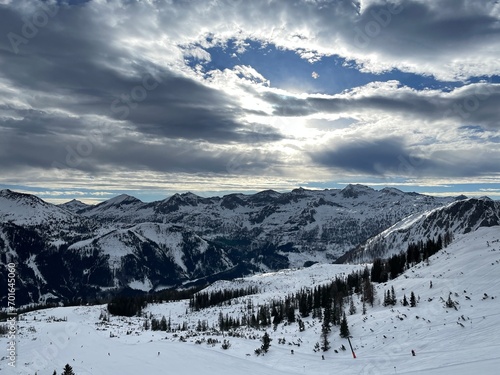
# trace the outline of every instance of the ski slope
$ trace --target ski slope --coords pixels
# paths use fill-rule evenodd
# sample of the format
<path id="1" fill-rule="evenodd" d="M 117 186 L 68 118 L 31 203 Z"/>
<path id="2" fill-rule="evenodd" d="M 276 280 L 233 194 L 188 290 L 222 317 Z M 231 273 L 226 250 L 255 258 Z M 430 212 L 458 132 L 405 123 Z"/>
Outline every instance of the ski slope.
<path id="1" fill-rule="evenodd" d="M 191 332 L 169 333 L 143 330 L 143 318 L 112 317 L 108 323 L 99 321 L 99 316 L 106 306 L 82 306 L 51 309 L 24 314 L 18 323 L 17 368 L 10 368 L 5 354 L 0 355 L 0 374 L 52 374 L 55 369 L 59 374 L 67 362 L 73 367 L 75 374 L 181 374 L 230 375 L 263 374 L 271 375 L 292 374 L 416 374 L 443 375 L 497 374 L 500 367 L 500 226 L 480 229 L 464 236 L 430 258 L 429 264 L 422 263 L 406 271 L 402 276 L 385 284 L 378 284 L 375 307 L 369 307 L 366 315 L 361 314 L 361 302 L 355 297 L 357 312 L 348 318 L 356 359 L 352 358 L 347 341 L 338 336 L 338 327 L 333 327 L 329 337 L 332 349 L 324 353 L 313 351 L 315 344 L 320 341 L 321 322 L 311 317 L 305 318 L 306 331 L 299 332 L 297 324 L 280 324 L 274 331 L 271 325 L 267 331 L 273 340 L 269 352 L 263 356 L 256 356 L 253 351 L 261 345 L 260 338 L 264 332 L 247 328 L 237 330 L 241 338 L 194 331 L 198 320 L 206 320 L 210 326 L 217 325 L 219 312 L 237 317 L 244 310 L 249 299 L 256 305 L 300 289 L 324 283 L 336 275 L 348 273 L 363 266 L 335 265 L 318 265 L 308 268 L 256 275 L 229 283 L 221 282 L 211 285 L 211 289 L 252 286 L 259 286 L 261 294 L 241 298 L 227 306 L 187 312 L 188 301 L 149 305 L 146 310 L 147 315 L 170 317 L 173 325 L 188 322 Z M 383 293 L 393 286 L 399 301 L 413 291 L 420 299 L 416 308 L 404 307 L 400 302 L 392 308 L 382 306 Z M 450 293 L 458 309 L 444 307 Z M 225 351 L 220 345 L 225 338 L 232 346 Z M 206 344 L 209 337 L 220 341 L 214 346 Z M 7 348 L 7 338 L 0 337 L 1 348 Z M 54 318 L 67 318 L 67 321 L 54 321 Z M 343 344 L 347 351 L 340 350 Z M 415 349 L 416 357 L 410 354 Z"/>

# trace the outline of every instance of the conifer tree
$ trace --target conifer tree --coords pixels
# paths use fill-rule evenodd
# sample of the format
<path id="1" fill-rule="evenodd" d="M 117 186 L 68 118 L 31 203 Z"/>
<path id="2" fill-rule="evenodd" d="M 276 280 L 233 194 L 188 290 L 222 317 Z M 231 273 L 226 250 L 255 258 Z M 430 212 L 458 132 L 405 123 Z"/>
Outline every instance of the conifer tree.
<path id="1" fill-rule="evenodd" d="M 349 337 L 350 334 L 347 319 L 345 313 L 345 311 L 340 325 L 340 337 L 345 338 Z"/>
<path id="2" fill-rule="evenodd" d="M 356 313 L 356 311 L 357 311 L 352 298 L 351 297 L 350 303 L 349 314 L 352 315 Z"/>
<path id="3" fill-rule="evenodd" d="M 417 304 L 415 296 L 413 291 L 411 292 L 410 301 L 410 307 L 416 307 L 416 303 Z"/>
<path id="4" fill-rule="evenodd" d="M 386 281 L 383 274 L 384 272 L 384 268 L 382 260 L 378 258 L 374 260 L 371 271 L 371 280 L 374 282 L 384 282 Z"/>
<path id="5" fill-rule="evenodd" d="M 321 337 L 322 341 L 321 348 L 321 350 L 325 352 L 329 350 L 330 348 L 330 343 L 328 339 L 329 329 L 324 325 L 323 325 Z"/>
<path id="6" fill-rule="evenodd" d="M 167 322 L 165 316 L 162 316 L 162 318 L 160 324 L 160 330 L 165 331 L 167 331 Z"/>
<path id="7" fill-rule="evenodd" d="M 363 299 L 366 300 L 373 308 L 374 302 L 374 297 L 375 293 L 373 285 L 370 281 L 369 279 L 365 279 L 363 289 Z"/>
<path id="8" fill-rule="evenodd" d="M 388 306 L 391 305 L 391 296 L 389 291 L 386 291 L 384 294 L 384 300 L 383 304 L 384 306 Z"/>
<path id="9" fill-rule="evenodd" d="M 330 303 L 325 307 L 323 317 L 322 332 L 321 336 L 322 340 L 321 348 L 324 352 L 330 349 L 330 344 L 328 340 L 328 334 L 330 333 L 331 329 L 330 330 L 331 325 L 330 324 L 332 320 L 332 314 L 331 305 Z"/>
<path id="10" fill-rule="evenodd" d="M 269 349 L 270 345 L 270 343 L 272 340 L 269 336 L 267 332 L 267 330 L 262 338 L 262 343 L 261 350 L 265 353 L 267 353 Z"/>
<path id="11" fill-rule="evenodd" d="M 406 295 L 404 295 L 403 300 L 403 306 L 407 306 L 409 305 L 408 301 L 406 297 Z"/>
<path id="12" fill-rule="evenodd" d="M 305 331 L 305 326 L 304 322 L 300 319 L 298 321 L 299 327 L 299 331 L 301 332 Z"/>
<path id="13" fill-rule="evenodd" d="M 391 290 L 390 301 L 392 306 L 396 305 L 397 300 L 396 299 L 395 291 L 393 286 L 392 285 Z"/>
<path id="14" fill-rule="evenodd" d="M 72 368 L 69 364 L 66 364 L 63 370 L 63 371 L 62 375 L 75 375 Z"/>
<path id="15" fill-rule="evenodd" d="M 218 322 L 219 324 L 219 328 L 222 332 L 223 331 L 225 327 L 224 316 L 222 312 L 219 312 Z"/>

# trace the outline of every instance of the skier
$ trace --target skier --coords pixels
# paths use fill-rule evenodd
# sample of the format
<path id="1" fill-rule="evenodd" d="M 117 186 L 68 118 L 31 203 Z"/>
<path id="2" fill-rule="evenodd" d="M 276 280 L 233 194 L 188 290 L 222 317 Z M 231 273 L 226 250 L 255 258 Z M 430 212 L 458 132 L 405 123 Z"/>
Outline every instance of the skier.
<path id="1" fill-rule="evenodd" d="M 413 349 L 411 350 L 412 356 L 413 356 L 417 355 L 416 354 L 414 350 Z"/>

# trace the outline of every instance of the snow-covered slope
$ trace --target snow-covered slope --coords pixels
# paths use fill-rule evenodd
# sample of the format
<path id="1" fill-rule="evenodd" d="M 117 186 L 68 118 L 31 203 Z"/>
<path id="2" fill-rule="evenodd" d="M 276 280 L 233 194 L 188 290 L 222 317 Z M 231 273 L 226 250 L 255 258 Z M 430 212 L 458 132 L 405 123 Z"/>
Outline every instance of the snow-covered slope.
<path id="1" fill-rule="evenodd" d="M 0 239 L 4 239 L 4 246 L 0 246 L 0 254 L 9 252 L 14 256 L 24 250 L 18 247 L 23 240 L 21 232 L 31 231 L 41 238 L 44 243 L 38 243 L 37 246 L 32 245 L 31 251 L 35 253 L 51 246 L 57 247 L 61 245 L 92 234 L 97 224 L 91 219 L 85 218 L 66 209 L 46 202 L 35 196 L 27 194 L 18 193 L 8 190 L 0 190 Z M 14 232 L 18 232 L 17 236 Z"/>
<path id="2" fill-rule="evenodd" d="M 231 304 L 190 312 L 186 301 L 149 305 L 144 313 L 158 318 L 165 316 L 171 319 L 173 326 L 187 324 L 191 330 L 180 332 L 143 331 L 144 317 L 121 318 L 112 316 L 108 323 L 98 319 L 105 306 L 84 306 L 51 309 L 24 314 L 18 323 L 17 368 L 9 368 L 7 356 L 0 359 L 0 373 L 21 375 L 50 374 L 56 369 L 59 373 L 67 362 L 78 375 L 119 373 L 125 375 L 142 372 L 154 375 L 167 373 L 216 375 L 285 374 L 388 374 L 469 375 L 473 373 L 488 375 L 497 374 L 500 363 L 500 227 L 495 226 L 466 233 L 447 248 L 430 257 L 429 264 L 422 263 L 408 270 L 398 278 L 377 286 L 377 296 L 374 307 L 369 307 L 365 316 L 361 312 L 361 301 L 354 297 L 357 312 L 347 318 L 357 359 L 351 356 L 348 341 L 339 337 L 336 326 L 329 335 L 332 348 L 326 352 L 314 352 L 314 345 L 320 340 L 321 324 L 317 318 L 305 317 L 305 331 L 299 331 L 297 323 L 286 323 L 260 330 L 245 327 L 225 335 L 209 329 L 206 333 L 195 331 L 199 320 L 208 321 L 208 326 L 217 325 L 219 314 L 238 316 L 251 305 L 257 306 L 272 298 L 284 297 L 298 290 L 326 282 L 336 275 L 345 274 L 360 266 L 338 265 L 319 265 L 308 268 L 269 273 L 236 280 L 234 284 L 216 283 L 211 289 L 260 284 L 263 293 L 234 299 Z M 265 329 L 272 339 L 270 351 L 263 356 L 256 356 L 253 350 L 259 347 Z M 384 307 L 379 301 L 390 287 L 394 287 L 398 302 L 394 307 Z M 400 300 L 413 291 L 420 301 L 415 308 L 402 306 Z M 450 297 L 457 308 L 447 308 L 445 302 Z M 229 340 L 230 346 L 226 351 L 221 346 L 223 340 Z M 1 347 L 7 347 L 7 339 L 4 335 L 0 340 Z M 62 317 L 68 321 L 56 321 Z"/>
<path id="3" fill-rule="evenodd" d="M 33 195 L 25 194 L 14 192 L 8 189 L 0 190 L 0 222 L 11 222 L 20 225 L 34 226 L 51 222 L 69 222 L 78 220 L 76 215 L 65 209 L 48 203 Z"/>
<path id="4" fill-rule="evenodd" d="M 109 221 L 132 222 L 137 219 L 137 211 L 144 207 L 145 203 L 136 198 L 126 194 L 123 194 L 93 206 L 87 206 L 78 211 L 82 216 L 89 217 L 97 217 L 103 221 Z"/>
<path id="5" fill-rule="evenodd" d="M 192 232 L 169 224 L 151 223 L 143 223 L 127 228 L 114 230 L 103 235 L 77 242 L 68 247 L 68 251 L 73 253 L 77 256 L 86 256 L 104 260 L 107 264 L 107 277 L 94 279 L 95 287 L 129 287 L 146 291 L 159 287 L 174 286 L 179 285 L 184 282 L 227 270 L 235 266 L 222 249 L 206 241 Z M 87 265 L 82 271 L 90 281 L 95 267 L 93 263 L 86 261 Z"/>
<path id="6" fill-rule="evenodd" d="M 89 205 L 75 199 L 74 199 L 70 201 L 59 205 L 58 206 L 72 212 L 76 213 L 89 207 Z"/>
<path id="7" fill-rule="evenodd" d="M 143 203 L 132 197 L 123 195 L 81 211 L 82 215 L 107 223 L 112 222 L 118 225 L 148 222 L 171 223 L 188 228 L 207 239 L 229 243 L 238 242 L 238 246 L 246 251 L 271 245 L 276 248 L 280 248 L 277 253 L 287 258 L 290 266 L 301 266 L 307 261 L 331 261 L 409 215 L 442 206 L 454 201 L 454 197 L 440 198 L 404 192 L 391 188 L 386 188 L 379 191 L 360 185 L 349 185 L 342 189 L 334 189 L 319 191 L 308 190 L 300 188 L 283 194 L 269 189 L 253 195 L 233 194 L 222 197 L 203 198 L 191 193 L 177 194 L 165 200 L 149 203 Z"/>
<path id="8" fill-rule="evenodd" d="M 461 200 L 421 213 L 417 213 L 409 216 L 395 224 L 344 256 L 343 260 L 350 262 L 361 262 L 373 259 L 377 257 L 386 258 L 393 254 L 406 250 L 409 243 L 425 242 L 429 239 L 437 240 L 438 236 L 443 237 L 447 232 L 453 237 L 459 237 L 465 234 L 476 230 L 481 227 L 487 227 L 500 225 L 500 202 L 485 197 L 480 199 L 473 198 Z"/>

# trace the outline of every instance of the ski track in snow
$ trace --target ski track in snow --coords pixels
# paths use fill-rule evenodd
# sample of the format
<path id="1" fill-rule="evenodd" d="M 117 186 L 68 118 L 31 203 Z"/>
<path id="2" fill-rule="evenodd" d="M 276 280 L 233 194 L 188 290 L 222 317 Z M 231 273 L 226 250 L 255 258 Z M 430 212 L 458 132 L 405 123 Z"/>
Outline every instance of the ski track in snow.
<path id="1" fill-rule="evenodd" d="M 261 345 L 258 338 L 265 332 L 242 327 L 241 332 L 248 336 L 257 335 L 257 339 L 199 335 L 182 342 L 172 333 L 146 331 L 142 329 L 143 318 L 111 317 L 109 324 L 102 324 L 98 318 L 105 306 L 84 306 L 49 309 L 24 314 L 18 323 L 17 368 L 7 366 L 7 352 L 0 354 L 0 373 L 24 375 L 60 373 L 67 362 L 72 366 L 76 375 L 124 374 L 199 374 L 210 375 L 355 374 L 360 375 L 390 374 L 467 375 L 474 374 L 497 374 L 500 367 L 500 227 L 490 227 L 465 235 L 430 258 L 430 264 L 422 263 L 406 271 L 402 276 L 385 284 L 378 284 L 375 307 L 369 307 L 366 315 L 361 315 L 361 301 L 354 297 L 358 313 L 347 316 L 357 359 L 352 358 L 347 341 L 338 337 L 338 327 L 333 327 L 329 338 L 332 349 L 325 353 L 313 351 L 314 344 L 320 341 L 321 324 L 317 319 L 305 318 L 306 330 L 299 333 L 297 324 L 280 324 L 274 332 L 272 326 L 266 329 L 273 340 L 268 354 L 257 357 L 253 351 Z M 216 307 L 186 314 L 188 301 L 149 305 L 145 310 L 157 318 L 170 317 L 174 325 L 186 321 L 193 329 L 199 320 L 207 320 L 210 326 L 216 324 L 220 312 L 236 317 L 246 306 L 245 302 L 251 298 L 255 306 L 303 288 L 326 283 L 337 274 L 347 273 L 364 266 L 334 265 L 323 264 L 307 268 L 256 275 L 231 282 L 218 281 L 207 290 L 259 286 L 261 294 L 242 297 L 228 306 Z M 381 306 L 380 299 L 394 285 L 398 301 L 412 292 L 421 299 L 416 308 L 403 307 L 400 302 L 392 308 Z M 195 340 L 209 337 L 230 341 L 231 347 L 224 351 L 220 345 L 195 344 Z M 445 308 L 440 298 L 446 300 L 450 292 L 453 300 L 458 301 L 458 310 Z M 6 349 L 8 339 L 2 335 L 0 346 Z M 66 322 L 53 321 L 52 317 L 68 317 Z M 278 344 L 278 338 L 286 338 L 287 345 Z M 349 349 L 334 353 L 342 345 Z M 411 355 L 411 349 L 416 350 L 416 357 Z"/>

